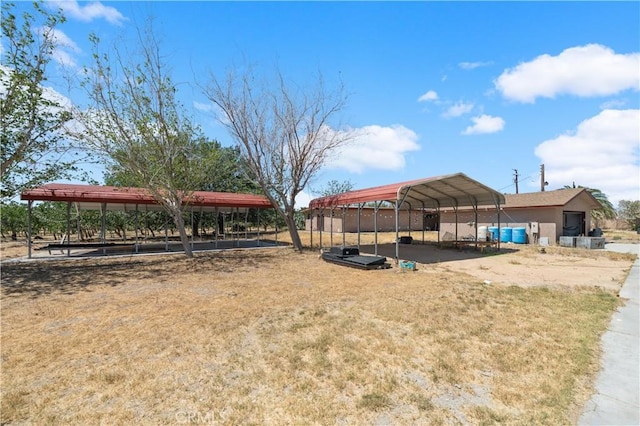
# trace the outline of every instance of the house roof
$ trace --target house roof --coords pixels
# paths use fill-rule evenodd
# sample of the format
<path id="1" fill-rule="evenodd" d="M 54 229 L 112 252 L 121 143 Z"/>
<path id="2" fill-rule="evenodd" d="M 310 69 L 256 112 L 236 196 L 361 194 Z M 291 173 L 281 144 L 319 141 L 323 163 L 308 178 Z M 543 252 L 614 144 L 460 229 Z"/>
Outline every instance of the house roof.
<path id="1" fill-rule="evenodd" d="M 582 197 L 589 201 L 592 209 L 602 208 L 600 204 L 591 194 L 586 188 L 568 188 L 549 191 L 514 194 L 505 194 L 505 203 L 504 208 L 518 208 L 541 207 L 548 207 L 563 206 L 578 197 Z"/>
<path id="2" fill-rule="evenodd" d="M 87 210 L 99 210 L 105 202 L 108 210 L 132 210 L 126 206 L 143 206 L 145 210 L 161 210 L 162 208 L 158 203 L 149 190 L 140 188 L 70 184 L 52 183 L 41 187 L 24 191 L 21 195 L 21 200 L 46 201 L 64 201 L 77 203 L 80 209 Z M 234 208 L 272 208 L 270 201 L 262 195 L 216 192 L 195 191 L 184 202 L 203 211 L 228 211 Z"/>
<path id="3" fill-rule="evenodd" d="M 462 173 L 441 176 L 421 179 L 375 187 L 314 199 L 309 204 L 309 209 L 318 209 L 381 201 L 388 201 L 399 204 L 407 203 L 414 208 L 438 208 L 472 206 L 495 206 L 505 203 L 504 195 L 470 178 Z"/>

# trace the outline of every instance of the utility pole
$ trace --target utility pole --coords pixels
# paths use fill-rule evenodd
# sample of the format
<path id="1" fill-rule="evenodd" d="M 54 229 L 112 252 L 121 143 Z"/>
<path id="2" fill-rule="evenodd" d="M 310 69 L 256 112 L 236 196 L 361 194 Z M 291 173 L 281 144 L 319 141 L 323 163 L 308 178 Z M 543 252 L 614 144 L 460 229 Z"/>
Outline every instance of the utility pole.
<path id="1" fill-rule="evenodd" d="M 541 164 L 540 168 L 541 172 L 540 184 L 541 186 L 541 192 L 543 192 L 545 191 L 545 187 L 548 183 L 545 180 L 545 168 L 544 164 Z"/>
<path id="2" fill-rule="evenodd" d="M 517 169 L 513 169 L 514 171 L 514 177 L 515 189 L 515 193 L 518 194 L 519 192 L 518 184 L 519 178 L 518 171 Z"/>

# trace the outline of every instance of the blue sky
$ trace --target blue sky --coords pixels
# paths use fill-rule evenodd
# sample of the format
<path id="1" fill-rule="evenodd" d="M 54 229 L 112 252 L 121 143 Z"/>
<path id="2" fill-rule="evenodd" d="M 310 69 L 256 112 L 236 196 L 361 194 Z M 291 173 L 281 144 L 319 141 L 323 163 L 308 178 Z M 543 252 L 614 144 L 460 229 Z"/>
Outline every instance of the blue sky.
<path id="1" fill-rule="evenodd" d="M 96 32 L 105 44 L 128 37 L 152 15 L 183 103 L 208 136 L 230 145 L 232 139 L 216 121 L 210 103 L 195 83 L 206 83 L 209 71 L 221 75 L 234 65 L 250 63 L 271 73 L 276 64 L 285 76 L 300 84 L 311 83 L 313 74 L 320 71 L 328 82 L 342 81 L 350 96 L 341 121 L 361 136 L 328 165 L 299 199 L 301 208 L 328 180 L 350 180 L 358 188 L 461 172 L 501 192 L 515 193 L 514 168 L 520 175 L 519 192 L 540 191 L 540 164 L 544 164 L 548 191 L 572 184 L 600 188 L 616 206 L 620 199 L 640 200 L 640 2 L 126 2 L 90 2 L 58 1 L 49 6 L 62 7 L 68 21 L 59 28 L 62 47 L 55 58 L 69 69 L 79 68 L 90 59 L 89 32 Z M 83 101 L 64 91 L 60 79 L 52 76 L 51 83 L 74 103 Z M 29 8 L 31 3 L 20 3 L 19 8 Z"/>

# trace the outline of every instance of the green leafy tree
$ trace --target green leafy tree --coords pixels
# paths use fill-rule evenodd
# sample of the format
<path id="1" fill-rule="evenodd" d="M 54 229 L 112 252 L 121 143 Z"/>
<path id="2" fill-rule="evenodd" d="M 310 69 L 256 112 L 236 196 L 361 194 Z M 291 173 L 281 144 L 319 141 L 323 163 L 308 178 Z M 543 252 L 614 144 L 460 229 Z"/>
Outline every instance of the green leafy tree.
<path id="1" fill-rule="evenodd" d="M 67 231 L 67 202 L 44 202 L 36 204 L 33 208 L 32 219 L 37 226 L 31 229 L 40 229 L 45 234 L 53 235 L 54 239 L 61 238 Z"/>
<path id="2" fill-rule="evenodd" d="M 217 141 L 201 140 L 197 148 L 198 152 L 197 154 L 201 159 L 201 163 L 204 169 L 201 175 L 203 180 L 199 185 L 199 190 L 218 192 L 251 193 L 261 195 L 262 191 L 246 162 L 242 156 L 238 147 L 224 147 Z"/>
<path id="3" fill-rule="evenodd" d="M 100 154 L 117 169 L 126 171 L 131 186 L 146 188 L 171 217 L 180 236 L 185 255 L 193 258 L 192 250 L 186 233 L 184 216 L 189 198 L 203 180 L 204 168 L 199 154 L 199 141 L 203 140 L 200 130 L 186 115 L 182 106 L 176 99 L 176 88 L 162 59 L 159 42 L 151 29 L 138 32 L 137 52 L 125 51 L 127 45 L 114 46 L 111 54 L 100 53 L 100 42 L 96 35 L 92 37 L 94 48 L 94 61 L 82 84 L 93 104 L 86 111 L 78 111 L 77 118 L 84 128 L 75 137 L 84 141 L 89 148 Z"/>
<path id="4" fill-rule="evenodd" d="M 618 217 L 626 222 L 630 229 L 638 231 L 638 227 L 640 226 L 640 200 L 631 201 L 627 200 L 621 200 L 618 204 Z"/>
<path id="5" fill-rule="evenodd" d="M 203 138 L 196 148 L 203 170 L 200 174 L 203 180 L 198 183 L 198 190 L 217 192 L 248 193 L 258 194 L 262 193 L 261 188 L 257 184 L 253 175 L 237 147 L 224 147 L 217 141 L 208 140 Z M 216 215 L 194 212 L 193 217 L 193 227 L 192 231 L 194 236 L 199 236 L 204 216 L 210 219 Z M 213 228 L 217 227 L 218 218 L 216 216 L 212 227 L 209 219 L 208 227 Z M 255 215 L 250 215 L 249 219 L 255 219 Z"/>
<path id="6" fill-rule="evenodd" d="M 596 226 L 600 222 L 607 219 L 614 219 L 617 217 L 617 213 L 613 204 L 609 201 L 607 196 L 603 192 L 598 189 L 589 188 L 587 189 L 596 200 L 603 206 L 599 209 L 593 210 L 591 212 L 591 218 L 595 220 Z"/>
<path id="7" fill-rule="evenodd" d="M 76 229 L 79 235 L 79 240 L 88 240 L 92 239 L 100 233 L 102 226 L 102 216 L 101 212 L 94 210 L 76 210 Z M 112 212 L 107 212 L 108 214 Z"/>
<path id="8" fill-rule="evenodd" d="M 133 225 L 131 216 L 130 212 L 116 211 L 110 211 L 106 212 L 105 219 L 106 228 L 113 234 L 114 233 L 120 238 L 118 239 L 127 240 L 127 230 L 132 229 Z"/>
<path id="9" fill-rule="evenodd" d="M 195 174 L 193 178 L 201 177 L 201 182 L 192 182 L 194 189 L 204 191 L 242 193 L 261 193 L 261 189 L 251 177 L 251 173 L 248 169 L 237 147 L 223 147 L 218 141 L 201 138 L 196 143 L 194 147 L 194 156 L 199 159 L 198 164 L 204 169 L 199 173 Z M 116 186 L 135 186 L 137 182 L 132 174 L 126 169 L 121 168 L 116 164 L 112 164 L 105 175 L 105 184 Z M 194 212 L 192 234 L 199 237 L 201 226 L 215 228 L 217 219 L 211 220 L 214 215 Z M 208 218 L 205 222 L 201 221 L 204 217 Z"/>
<path id="10" fill-rule="evenodd" d="M 5 238 L 10 235 L 11 240 L 16 241 L 19 233 L 26 232 L 27 224 L 27 210 L 26 205 L 16 202 L 0 203 L 0 233 L 4 239 Z"/>
<path id="11" fill-rule="evenodd" d="M 347 98 L 342 85 L 333 90 L 329 90 L 320 76 L 313 86 L 305 88 L 286 82 L 280 71 L 272 81 L 260 81 L 251 70 L 238 76 L 231 71 L 223 81 L 212 75 L 204 93 L 220 110 L 219 120 L 237 144 L 249 168 L 263 191 L 285 222 L 295 248 L 300 251 L 302 246 L 296 223 L 295 198 L 321 169 L 327 159 L 352 138 L 351 132 L 336 130 L 335 120 L 346 104 Z"/>
<path id="12" fill-rule="evenodd" d="M 71 118 L 71 113 L 64 105 L 63 98 L 44 86 L 47 79 L 47 69 L 56 46 L 55 28 L 66 20 L 60 11 L 52 13 L 45 10 L 40 2 L 33 3 L 33 11 L 24 13 L 19 19 L 14 13 L 15 3 L 2 2 L 1 28 L 4 50 L 0 70 L 0 123 L 1 157 L 0 172 L 2 185 L 0 194 L 3 199 L 12 198 L 24 189 L 33 187 L 52 180 L 71 177 L 77 170 L 74 155 L 78 155 L 65 138 L 63 127 Z"/>
<path id="13" fill-rule="evenodd" d="M 316 191 L 322 197 L 334 195 L 339 194 L 346 192 L 353 191 L 354 185 L 350 180 L 346 180 L 341 182 L 337 180 L 331 180 L 323 187 Z"/>
<path id="14" fill-rule="evenodd" d="M 260 189 L 243 159 L 237 147 L 223 147 L 218 141 L 201 138 L 194 142 L 193 155 L 199 159 L 198 164 L 203 169 L 192 177 L 195 179 L 200 178 L 200 182 L 193 182 L 193 187 L 197 190 L 219 192 L 250 193 L 262 193 Z M 108 165 L 104 178 L 106 184 L 119 187 L 134 186 L 138 183 L 135 175 L 118 163 L 113 163 Z"/>

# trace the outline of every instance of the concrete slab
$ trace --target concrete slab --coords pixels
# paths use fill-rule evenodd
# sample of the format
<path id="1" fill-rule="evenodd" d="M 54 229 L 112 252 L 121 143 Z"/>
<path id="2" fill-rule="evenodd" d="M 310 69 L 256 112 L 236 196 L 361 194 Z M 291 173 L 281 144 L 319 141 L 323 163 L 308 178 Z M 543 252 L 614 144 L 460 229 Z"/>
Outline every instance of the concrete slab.
<path id="1" fill-rule="evenodd" d="M 596 381 L 596 392 L 585 406 L 582 415 L 579 420 L 579 425 L 640 425 L 640 259 L 637 259 L 632 268 L 620 292 L 620 297 L 626 299 L 626 303 L 614 314 L 608 331 L 603 335 L 601 344 L 603 352 L 601 363 L 601 370 Z M 607 244 L 605 249 L 618 252 L 640 254 L 640 245 L 634 244 Z"/>
<path id="2" fill-rule="evenodd" d="M 32 258 L 24 257 L 3 260 L 3 262 L 26 262 L 33 261 L 79 259 L 98 257 L 137 256 L 155 255 L 178 254 L 183 253 L 183 247 L 181 243 L 173 241 L 167 242 L 145 242 L 137 245 L 133 243 L 97 248 L 77 248 L 64 249 L 57 248 L 50 251 L 42 248 L 32 250 Z M 257 249 L 283 247 L 290 246 L 286 243 L 263 239 L 242 239 L 240 240 L 196 241 L 192 243 L 192 252 L 217 251 L 240 249 Z"/>
<path id="3" fill-rule="evenodd" d="M 636 256 L 640 256 L 640 244 L 615 243 L 606 243 L 604 250 L 617 252 L 622 253 L 627 253 L 636 254 Z"/>

